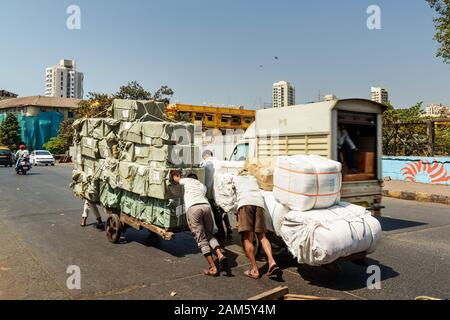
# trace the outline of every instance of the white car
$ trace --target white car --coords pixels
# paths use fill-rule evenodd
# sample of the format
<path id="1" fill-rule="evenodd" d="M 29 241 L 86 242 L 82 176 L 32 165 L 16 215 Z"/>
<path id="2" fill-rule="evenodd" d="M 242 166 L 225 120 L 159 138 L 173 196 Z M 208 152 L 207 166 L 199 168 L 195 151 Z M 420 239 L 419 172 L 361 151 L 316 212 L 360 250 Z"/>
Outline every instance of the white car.
<path id="1" fill-rule="evenodd" d="M 55 159 L 53 155 L 48 151 L 44 150 L 37 150 L 32 152 L 30 156 L 30 160 L 31 164 L 35 166 L 42 165 L 48 166 L 49 165 L 54 166 L 55 164 Z"/>

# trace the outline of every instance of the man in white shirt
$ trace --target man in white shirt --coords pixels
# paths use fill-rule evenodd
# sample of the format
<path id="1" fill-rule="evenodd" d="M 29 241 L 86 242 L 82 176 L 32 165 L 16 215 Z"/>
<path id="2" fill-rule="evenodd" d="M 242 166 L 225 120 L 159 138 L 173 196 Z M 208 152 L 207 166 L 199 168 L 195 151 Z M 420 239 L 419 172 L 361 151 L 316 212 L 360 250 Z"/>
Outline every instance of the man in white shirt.
<path id="1" fill-rule="evenodd" d="M 206 197 L 207 187 L 197 180 L 196 175 L 191 175 L 187 178 L 181 178 L 181 174 L 174 169 L 171 173 L 173 182 L 184 186 L 184 200 L 188 225 L 197 243 L 199 248 L 210 266 L 209 270 L 204 271 L 204 275 L 209 276 L 219 276 L 221 271 L 225 269 L 226 265 L 226 258 L 223 253 L 223 250 L 217 240 L 213 235 L 214 229 L 214 221 L 209 202 Z M 213 250 L 219 261 L 219 267 L 218 269 L 212 256 Z"/>
<path id="2" fill-rule="evenodd" d="M 342 153 L 345 157 L 347 163 L 346 163 L 351 174 L 352 173 L 356 173 L 358 172 L 356 167 L 354 158 L 354 154 L 357 150 L 357 148 L 346 129 L 344 125 L 339 125 L 338 132 L 338 147 L 339 153 Z"/>
<path id="3" fill-rule="evenodd" d="M 226 236 L 231 237 L 232 233 L 232 228 L 229 219 L 228 214 L 223 212 L 223 210 L 219 207 L 217 205 L 215 201 L 214 190 L 214 176 L 215 172 L 214 163 L 216 160 L 213 156 L 213 152 L 209 150 L 205 150 L 202 156 L 203 160 L 201 166 L 205 168 L 205 182 L 207 190 L 206 196 L 211 206 L 214 216 L 218 231 L 217 237 L 220 239 L 224 239 Z M 224 222 L 227 230 L 227 233 L 225 233 Z"/>

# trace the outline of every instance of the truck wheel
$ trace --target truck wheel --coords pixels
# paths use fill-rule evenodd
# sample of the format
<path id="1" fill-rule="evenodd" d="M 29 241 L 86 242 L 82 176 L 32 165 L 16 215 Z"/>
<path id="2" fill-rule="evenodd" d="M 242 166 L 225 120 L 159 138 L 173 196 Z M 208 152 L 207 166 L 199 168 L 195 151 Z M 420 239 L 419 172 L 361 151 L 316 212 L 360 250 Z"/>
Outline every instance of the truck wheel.
<path id="1" fill-rule="evenodd" d="M 120 239 L 122 232 L 122 224 L 121 224 L 119 216 L 117 214 L 113 214 L 108 218 L 106 228 L 106 233 L 108 240 L 112 243 L 117 244 L 120 240 Z"/>

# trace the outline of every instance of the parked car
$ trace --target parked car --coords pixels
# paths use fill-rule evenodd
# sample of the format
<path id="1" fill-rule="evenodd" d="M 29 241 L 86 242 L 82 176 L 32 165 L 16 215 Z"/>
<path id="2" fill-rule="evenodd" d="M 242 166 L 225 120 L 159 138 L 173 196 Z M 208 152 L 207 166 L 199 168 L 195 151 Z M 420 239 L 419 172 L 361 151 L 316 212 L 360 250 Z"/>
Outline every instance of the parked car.
<path id="1" fill-rule="evenodd" d="M 48 166 L 49 165 L 54 166 L 55 164 L 55 159 L 53 155 L 48 151 L 44 150 L 36 150 L 31 153 L 30 158 L 31 164 L 35 166 L 42 165 Z"/>
<path id="2" fill-rule="evenodd" d="M 2 165 L 12 167 L 14 164 L 14 155 L 11 151 L 11 150 L 5 147 L 0 147 L 0 165 Z"/>

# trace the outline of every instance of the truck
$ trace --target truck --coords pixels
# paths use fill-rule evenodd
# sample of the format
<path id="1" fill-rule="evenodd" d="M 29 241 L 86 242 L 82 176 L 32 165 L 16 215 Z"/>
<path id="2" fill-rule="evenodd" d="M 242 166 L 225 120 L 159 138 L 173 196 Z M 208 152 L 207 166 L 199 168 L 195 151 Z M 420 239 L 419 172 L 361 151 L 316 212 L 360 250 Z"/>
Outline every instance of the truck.
<path id="1" fill-rule="evenodd" d="M 286 107 L 257 110 L 255 122 L 248 128 L 243 137 L 234 148 L 229 161 L 248 161 L 269 160 L 275 163 L 277 157 L 304 154 L 319 155 L 343 163 L 343 177 L 342 200 L 363 206 L 372 211 L 375 216 L 381 215 L 382 189 L 383 184 L 382 173 L 382 146 L 383 114 L 387 107 L 382 104 L 364 99 L 341 99 L 343 100 L 326 101 Z M 357 168 L 357 172 L 350 172 L 346 158 L 338 148 L 339 130 L 345 129 L 357 148 L 354 156 Z"/>

